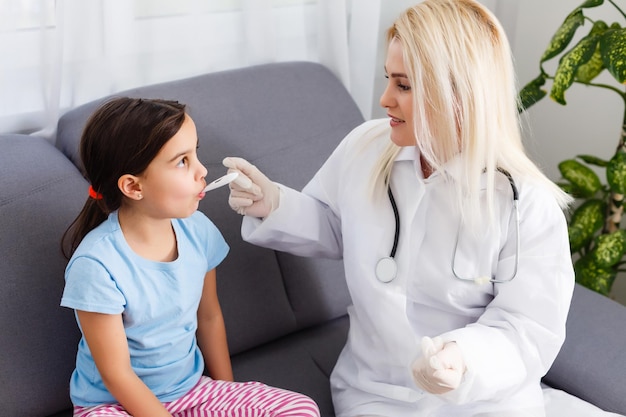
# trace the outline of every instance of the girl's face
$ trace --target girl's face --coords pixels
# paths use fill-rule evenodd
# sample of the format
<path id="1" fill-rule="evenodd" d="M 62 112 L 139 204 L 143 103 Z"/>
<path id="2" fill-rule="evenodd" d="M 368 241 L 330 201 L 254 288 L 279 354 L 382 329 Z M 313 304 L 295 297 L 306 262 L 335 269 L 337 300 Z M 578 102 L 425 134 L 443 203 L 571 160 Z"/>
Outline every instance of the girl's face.
<path id="1" fill-rule="evenodd" d="M 183 218 L 188 217 L 198 209 L 199 201 L 204 197 L 205 177 L 208 171 L 199 161 L 197 155 L 198 139 L 195 125 L 192 119 L 187 115 L 184 122 L 179 130 L 162 148 L 146 169 L 139 177 L 141 185 L 142 205 L 149 215 L 159 218 Z"/>
<path id="2" fill-rule="evenodd" d="M 387 56 L 385 64 L 385 71 L 388 82 L 385 90 L 380 99 L 380 105 L 387 110 L 387 116 L 391 118 L 390 122 L 391 130 L 391 139 L 397 146 L 412 146 L 416 145 L 416 139 L 414 131 L 413 114 L 413 92 L 404 65 L 402 45 L 399 40 L 393 38 L 388 47 Z"/>

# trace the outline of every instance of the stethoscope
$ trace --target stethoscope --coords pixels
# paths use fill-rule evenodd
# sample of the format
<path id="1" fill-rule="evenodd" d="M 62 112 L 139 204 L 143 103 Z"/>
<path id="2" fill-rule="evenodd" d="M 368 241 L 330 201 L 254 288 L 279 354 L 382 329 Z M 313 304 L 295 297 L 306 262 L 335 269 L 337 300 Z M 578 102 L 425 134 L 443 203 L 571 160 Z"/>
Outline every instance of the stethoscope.
<path id="1" fill-rule="evenodd" d="M 518 203 L 519 197 L 516 185 L 510 173 L 503 168 L 497 168 L 497 171 L 505 175 L 509 182 L 513 193 L 513 208 L 515 220 L 516 241 L 514 267 L 511 276 L 506 279 L 498 279 L 494 277 L 482 276 L 473 278 L 469 277 L 465 277 L 457 273 L 455 266 L 456 256 L 460 236 L 461 226 L 457 229 L 457 234 L 451 263 L 451 267 L 454 277 L 460 280 L 473 282 L 477 284 L 496 283 L 504 283 L 512 281 L 516 277 L 518 268 L 519 258 L 520 239 L 519 230 L 519 214 Z M 389 256 L 381 258 L 378 262 L 375 269 L 375 273 L 378 280 L 384 283 L 388 283 L 392 281 L 396 278 L 398 269 L 395 259 L 395 255 L 398 247 L 400 228 L 400 218 L 398 209 L 390 186 L 388 186 L 388 196 L 393 210 L 395 221 L 395 229 L 393 246 Z"/>

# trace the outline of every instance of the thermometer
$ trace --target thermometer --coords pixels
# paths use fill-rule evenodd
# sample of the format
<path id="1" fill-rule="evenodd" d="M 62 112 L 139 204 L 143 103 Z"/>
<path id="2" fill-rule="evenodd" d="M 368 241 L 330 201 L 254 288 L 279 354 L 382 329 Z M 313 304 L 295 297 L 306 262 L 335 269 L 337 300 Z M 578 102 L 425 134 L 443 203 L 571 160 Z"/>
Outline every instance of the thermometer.
<path id="1" fill-rule="evenodd" d="M 234 180 L 238 177 L 238 173 L 236 172 L 232 172 L 216 179 L 210 183 L 204 188 L 203 192 L 207 192 L 228 184 Z"/>

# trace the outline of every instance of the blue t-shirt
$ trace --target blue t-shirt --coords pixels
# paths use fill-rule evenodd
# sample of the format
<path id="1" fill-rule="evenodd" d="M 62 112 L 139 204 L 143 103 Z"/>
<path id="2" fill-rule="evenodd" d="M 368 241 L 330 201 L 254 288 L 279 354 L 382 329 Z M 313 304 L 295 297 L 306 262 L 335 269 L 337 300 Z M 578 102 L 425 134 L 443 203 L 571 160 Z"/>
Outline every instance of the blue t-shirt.
<path id="1" fill-rule="evenodd" d="M 189 391 L 198 381 L 204 369 L 204 362 L 196 341 L 197 313 L 206 272 L 215 268 L 227 255 L 229 248 L 216 226 L 202 212 L 198 211 L 188 218 L 171 220 L 178 244 L 178 258 L 171 262 L 150 261 L 137 255 L 128 245 L 121 230 L 116 212 L 111 213 L 107 220 L 86 235 L 68 263 L 65 274 L 66 284 L 60 305 L 78 310 L 108 314 L 122 314 L 133 369 L 161 402 L 173 401 Z M 74 405 L 89 406 L 118 402 L 105 387 L 83 336 L 79 342 L 76 365 L 70 381 L 70 395 Z"/>

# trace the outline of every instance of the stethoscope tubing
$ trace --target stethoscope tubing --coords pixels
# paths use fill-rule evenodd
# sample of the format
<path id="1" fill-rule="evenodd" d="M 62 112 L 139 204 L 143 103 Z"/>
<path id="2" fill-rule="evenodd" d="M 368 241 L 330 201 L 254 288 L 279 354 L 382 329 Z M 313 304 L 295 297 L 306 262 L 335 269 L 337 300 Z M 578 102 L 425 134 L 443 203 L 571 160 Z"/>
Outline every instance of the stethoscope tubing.
<path id="1" fill-rule="evenodd" d="M 399 240 L 400 226 L 400 219 L 399 212 L 390 184 L 388 187 L 388 192 L 389 200 L 391 204 L 393 211 L 395 219 L 395 225 L 394 240 L 393 244 L 392 249 L 389 256 L 390 258 L 394 258 L 397 250 Z"/>
<path id="2" fill-rule="evenodd" d="M 457 231 L 457 238 L 455 244 L 451 266 L 452 272 L 455 277 L 460 280 L 473 282 L 477 284 L 492 283 L 506 283 L 511 281 L 516 277 L 519 263 L 520 236 L 519 233 L 519 215 L 518 200 L 513 200 L 513 209 L 515 221 L 516 240 L 514 268 L 511 276 L 507 279 L 498 279 L 494 277 L 484 277 L 470 278 L 464 277 L 457 273 L 455 266 L 456 256 L 460 235 L 460 227 Z"/>
<path id="3" fill-rule="evenodd" d="M 519 194 L 514 180 L 511 174 L 503 168 L 497 168 L 497 171 L 506 176 L 510 184 L 513 196 L 513 203 L 512 203 L 515 221 L 516 241 L 514 269 L 511 275 L 508 279 L 498 279 L 494 277 L 485 277 L 469 278 L 461 276 L 456 272 L 455 265 L 456 257 L 460 236 L 461 226 L 457 230 L 457 234 L 452 257 L 451 267 L 454 277 L 460 280 L 473 282 L 477 284 L 492 283 L 506 283 L 511 281 L 516 277 L 519 263 L 520 245 L 520 232 L 519 209 L 518 205 L 519 199 Z M 399 212 L 390 184 L 388 186 L 388 195 L 394 215 L 395 223 L 394 242 L 389 257 L 381 258 L 377 264 L 375 272 L 377 277 L 381 282 L 386 283 L 390 282 L 395 278 L 397 271 L 397 266 L 395 262 L 395 256 L 399 242 L 400 224 L 400 219 Z"/>

